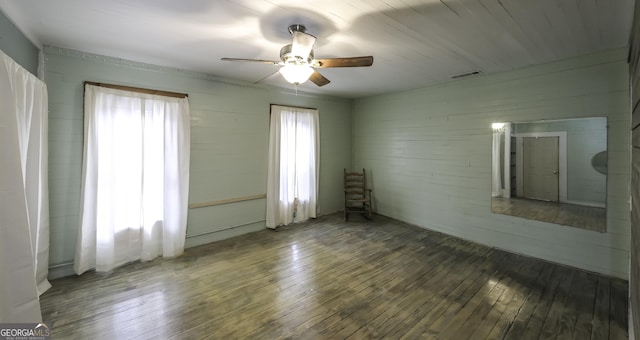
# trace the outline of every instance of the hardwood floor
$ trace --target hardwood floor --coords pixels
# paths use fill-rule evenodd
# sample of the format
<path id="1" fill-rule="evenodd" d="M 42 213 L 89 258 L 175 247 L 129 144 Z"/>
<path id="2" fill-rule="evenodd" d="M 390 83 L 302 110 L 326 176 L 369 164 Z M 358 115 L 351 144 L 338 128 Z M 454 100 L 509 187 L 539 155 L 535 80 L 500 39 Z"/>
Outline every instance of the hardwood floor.
<path id="1" fill-rule="evenodd" d="M 557 224 L 581 228 L 594 231 L 606 232 L 606 208 L 586 206 L 565 203 L 551 202 L 521 198 L 492 198 L 492 212 L 497 213 L 537 220 Z"/>
<path id="2" fill-rule="evenodd" d="M 512 254 L 377 216 L 370 222 L 356 215 L 346 224 L 338 213 L 309 222 L 272 231 L 266 230 L 187 250 L 181 257 L 127 265 L 105 275 L 91 273 L 52 281 L 53 287 L 41 297 L 44 321 L 51 327 L 54 339 L 238 339 L 267 339 L 288 338 L 299 339 L 428 338 L 453 339 L 627 339 L 627 282 Z"/>

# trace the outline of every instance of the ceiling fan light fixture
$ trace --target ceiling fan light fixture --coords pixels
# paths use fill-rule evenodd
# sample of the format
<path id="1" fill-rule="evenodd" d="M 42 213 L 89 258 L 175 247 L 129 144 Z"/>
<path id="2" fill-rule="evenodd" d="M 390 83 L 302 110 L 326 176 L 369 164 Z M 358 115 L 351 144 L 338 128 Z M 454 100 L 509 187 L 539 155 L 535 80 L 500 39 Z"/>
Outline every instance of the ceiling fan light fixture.
<path id="1" fill-rule="evenodd" d="M 280 61 L 257 59 L 235 58 L 222 58 L 223 61 L 254 62 L 266 64 L 283 66 L 278 70 L 286 80 L 291 84 L 298 85 L 304 83 L 308 80 L 320 87 L 329 84 L 331 81 L 313 68 L 331 68 L 364 67 L 373 65 L 373 56 L 369 56 L 315 59 L 314 48 L 317 38 L 310 34 L 306 33 L 306 28 L 302 25 L 289 25 L 289 32 L 292 36 L 291 43 L 284 45 L 280 51 Z M 259 82 L 271 76 L 269 76 L 257 81 Z"/>
<path id="2" fill-rule="evenodd" d="M 297 85 L 299 85 L 307 81 L 314 71 L 314 69 L 308 65 L 303 65 L 289 64 L 280 68 L 279 71 L 285 79 L 290 83 Z"/>

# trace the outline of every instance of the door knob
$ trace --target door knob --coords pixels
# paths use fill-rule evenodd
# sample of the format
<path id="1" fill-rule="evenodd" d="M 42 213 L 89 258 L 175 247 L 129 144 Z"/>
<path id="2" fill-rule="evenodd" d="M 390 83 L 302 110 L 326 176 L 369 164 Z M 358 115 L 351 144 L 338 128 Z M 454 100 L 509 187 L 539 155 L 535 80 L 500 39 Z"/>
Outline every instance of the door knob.
<path id="1" fill-rule="evenodd" d="M 554 170 L 553 173 L 554 174 L 558 174 L 558 170 Z"/>

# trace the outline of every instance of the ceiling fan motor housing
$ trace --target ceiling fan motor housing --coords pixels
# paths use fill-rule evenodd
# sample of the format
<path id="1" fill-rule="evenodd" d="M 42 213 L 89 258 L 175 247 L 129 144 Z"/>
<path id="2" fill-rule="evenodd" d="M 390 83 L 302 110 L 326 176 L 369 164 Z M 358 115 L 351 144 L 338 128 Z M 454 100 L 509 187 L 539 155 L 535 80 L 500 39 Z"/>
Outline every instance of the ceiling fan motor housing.
<path id="1" fill-rule="evenodd" d="M 281 48 L 280 53 L 280 57 L 282 61 L 286 64 L 305 65 L 310 65 L 314 59 L 314 52 L 312 49 L 306 59 L 304 57 L 298 56 L 292 54 L 292 44 L 287 44 Z"/>

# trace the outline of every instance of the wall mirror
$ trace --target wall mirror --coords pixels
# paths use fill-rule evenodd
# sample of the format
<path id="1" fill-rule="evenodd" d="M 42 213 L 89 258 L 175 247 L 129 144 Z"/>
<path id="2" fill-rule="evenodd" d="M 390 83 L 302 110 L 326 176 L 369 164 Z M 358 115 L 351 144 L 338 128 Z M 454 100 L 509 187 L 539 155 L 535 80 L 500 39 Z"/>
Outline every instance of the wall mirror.
<path id="1" fill-rule="evenodd" d="M 606 232 L 607 132 L 607 117 L 601 117 L 521 122 L 492 123 L 493 136 L 492 143 L 492 212 L 602 232 Z"/>

